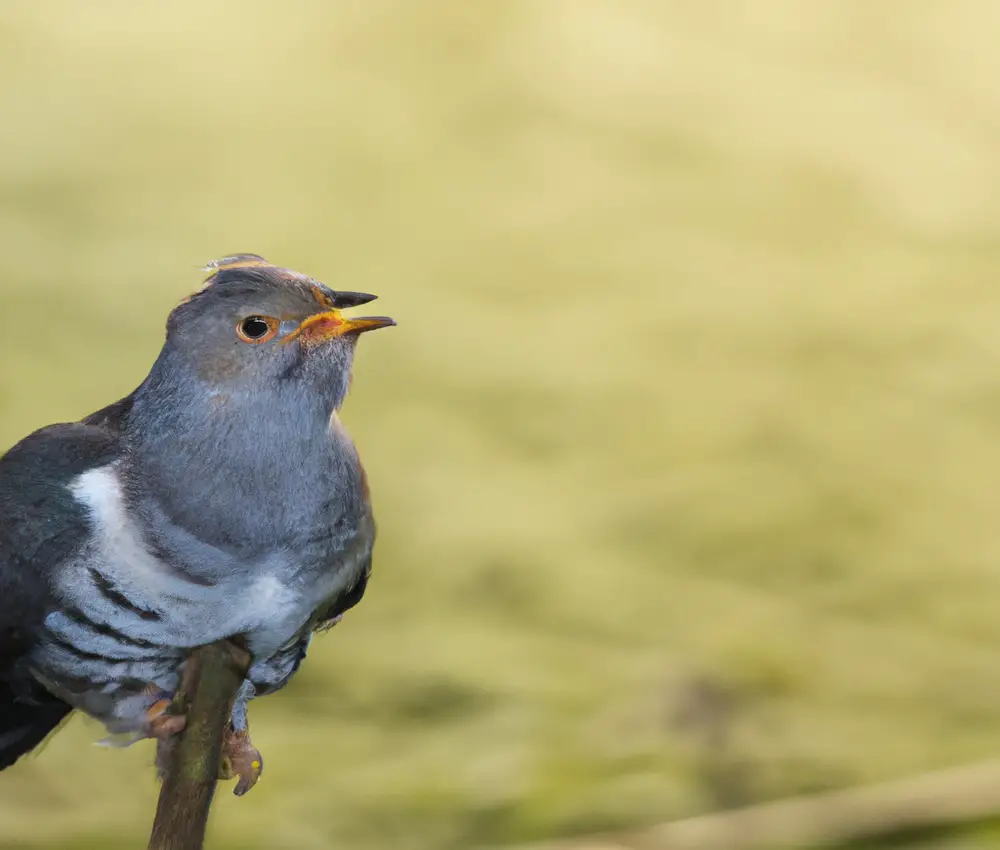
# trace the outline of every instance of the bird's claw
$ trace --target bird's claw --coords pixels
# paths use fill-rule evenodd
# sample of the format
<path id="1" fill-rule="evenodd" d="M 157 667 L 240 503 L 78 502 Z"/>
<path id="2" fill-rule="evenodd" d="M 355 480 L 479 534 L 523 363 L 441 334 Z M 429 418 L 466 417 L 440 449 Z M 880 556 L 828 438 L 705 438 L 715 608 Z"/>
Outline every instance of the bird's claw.
<path id="1" fill-rule="evenodd" d="M 157 698 L 147 710 L 145 715 L 146 723 L 146 736 L 157 741 L 155 761 L 158 776 L 162 779 L 166 774 L 167 768 L 179 734 L 186 727 L 187 719 L 186 714 L 180 713 L 177 701 L 169 695 L 150 686 L 146 692 Z"/>
<path id="2" fill-rule="evenodd" d="M 219 778 L 224 781 L 238 776 L 238 781 L 234 789 L 234 795 L 243 796 L 258 782 L 263 769 L 263 760 L 261 754 L 252 744 L 247 730 L 235 730 L 231 728 L 226 731 L 223 747 Z"/>
<path id="3" fill-rule="evenodd" d="M 219 780 L 238 779 L 233 793 L 237 796 L 243 796 L 256 785 L 263 771 L 263 759 L 259 751 L 252 745 L 247 727 L 246 704 L 254 692 L 252 683 L 248 679 L 241 687 L 234 704 L 231 721 L 227 726 L 223 741 L 218 776 Z M 182 679 L 181 688 L 173 698 L 151 685 L 145 692 L 156 699 L 145 713 L 147 736 L 157 740 L 156 762 L 158 774 L 163 779 L 177 742 L 177 734 L 186 728 L 187 718 L 183 713 L 185 700 L 183 696 L 187 689 L 186 682 Z"/>
<path id="4" fill-rule="evenodd" d="M 170 711 L 172 704 L 170 699 L 164 698 L 156 701 L 146 712 L 146 718 L 149 736 L 163 742 L 184 730 L 186 724 L 186 716 L 182 714 L 177 714 Z"/>

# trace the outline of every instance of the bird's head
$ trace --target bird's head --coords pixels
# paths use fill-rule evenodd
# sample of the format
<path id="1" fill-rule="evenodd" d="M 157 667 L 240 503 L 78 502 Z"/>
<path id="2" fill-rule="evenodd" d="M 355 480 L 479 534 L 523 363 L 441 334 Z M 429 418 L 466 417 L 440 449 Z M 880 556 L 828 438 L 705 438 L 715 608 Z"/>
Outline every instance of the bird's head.
<path id="1" fill-rule="evenodd" d="M 343 311 L 375 300 L 373 295 L 333 290 L 304 275 L 271 264 L 256 255 L 236 255 L 212 263 L 206 285 L 175 308 L 167 321 L 167 339 L 148 376 L 132 395 L 121 425 L 128 452 L 129 497 L 146 512 L 150 527 L 180 526 L 200 541 L 250 551 L 298 533 L 322 505 L 338 497 L 346 504 L 359 497 L 352 483 L 360 477 L 343 478 L 343 468 L 357 462 L 355 454 L 345 448 L 346 433 L 334 415 L 348 392 L 356 342 L 363 332 L 395 324 L 387 317 L 349 317 Z"/>
<path id="2" fill-rule="evenodd" d="M 302 274 L 273 265 L 257 255 L 241 254 L 214 261 L 205 270 L 212 273 L 202 288 L 174 309 L 168 320 L 166 350 L 217 392 L 250 392 L 257 395 L 294 381 L 332 410 L 341 405 L 349 387 L 355 346 L 362 333 L 396 324 L 388 317 L 351 317 L 342 311 L 374 301 L 376 295 L 334 290 Z"/>

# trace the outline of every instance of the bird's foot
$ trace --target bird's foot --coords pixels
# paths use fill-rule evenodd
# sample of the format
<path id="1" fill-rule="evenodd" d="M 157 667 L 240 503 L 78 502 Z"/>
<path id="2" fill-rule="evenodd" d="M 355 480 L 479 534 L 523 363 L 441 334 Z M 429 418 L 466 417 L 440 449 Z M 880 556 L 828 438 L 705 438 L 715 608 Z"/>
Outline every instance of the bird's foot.
<path id="1" fill-rule="evenodd" d="M 258 782 L 263 769 L 263 760 L 259 751 L 253 746 L 247 729 L 239 730 L 229 727 L 224 738 L 219 780 L 227 780 L 239 777 L 233 793 L 237 796 L 243 796 Z"/>
<path id="2" fill-rule="evenodd" d="M 157 774 L 161 780 L 165 777 L 179 733 L 186 727 L 187 718 L 183 711 L 182 700 L 178 699 L 176 694 L 172 695 L 159 689 L 154 685 L 150 685 L 145 692 L 155 699 L 145 713 L 146 729 L 146 737 L 156 739 L 155 763 Z"/>
<path id="3" fill-rule="evenodd" d="M 146 712 L 146 720 L 149 737 L 155 738 L 159 741 L 165 741 L 182 731 L 186 725 L 186 716 L 172 711 L 173 701 L 169 698 L 162 698 L 154 702 Z"/>

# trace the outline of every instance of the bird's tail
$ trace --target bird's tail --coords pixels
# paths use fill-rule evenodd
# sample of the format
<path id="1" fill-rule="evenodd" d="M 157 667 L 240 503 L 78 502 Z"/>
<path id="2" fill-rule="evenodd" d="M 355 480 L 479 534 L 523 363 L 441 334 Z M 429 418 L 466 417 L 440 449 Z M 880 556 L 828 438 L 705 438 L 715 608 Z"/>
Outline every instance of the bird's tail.
<path id="1" fill-rule="evenodd" d="M 45 594 L 32 593 L 24 586 L 26 571 L 9 569 L 0 561 L 0 771 L 9 767 L 21 757 L 36 748 L 71 712 L 70 705 L 49 693 L 30 673 L 26 661 L 36 640 L 37 628 L 43 618 Z"/>
<path id="2" fill-rule="evenodd" d="M 37 747 L 70 714 L 71 706 L 52 696 L 37 685 L 31 686 L 29 690 L 0 678 L 0 771 L 14 764 L 21 757 Z"/>

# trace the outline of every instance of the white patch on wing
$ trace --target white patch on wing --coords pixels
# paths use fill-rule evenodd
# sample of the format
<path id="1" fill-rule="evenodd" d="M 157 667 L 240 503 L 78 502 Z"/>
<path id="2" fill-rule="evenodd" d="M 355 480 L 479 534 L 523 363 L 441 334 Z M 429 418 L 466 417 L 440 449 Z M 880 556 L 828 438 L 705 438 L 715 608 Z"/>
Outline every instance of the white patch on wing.
<path id="1" fill-rule="evenodd" d="M 93 526 L 93 540 L 81 560 L 69 566 L 64 575 L 64 590 L 87 616 L 110 625 L 126 635 L 170 647 L 194 646 L 239 633 L 238 606 L 232 598 L 232 588 L 222 585 L 206 587 L 187 580 L 150 552 L 126 508 L 116 464 L 82 473 L 70 486 L 71 493 L 88 509 Z M 143 617 L 137 612 L 116 604 L 100 593 L 86 574 L 87 569 L 95 570 L 137 607 L 156 612 L 156 617 Z"/>
<path id="2" fill-rule="evenodd" d="M 127 567 L 128 576 L 154 590 L 169 577 L 165 572 L 162 565 L 147 549 L 125 509 L 120 482 L 116 473 L 116 464 L 83 472 L 70 486 L 70 490 L 77 499 L 87 507 L 95 527 L 96 551 L 115 555 L 112 560 L 113 571 L 118 578 L 127 578 L 119 573 L 118 567 Z"/>

